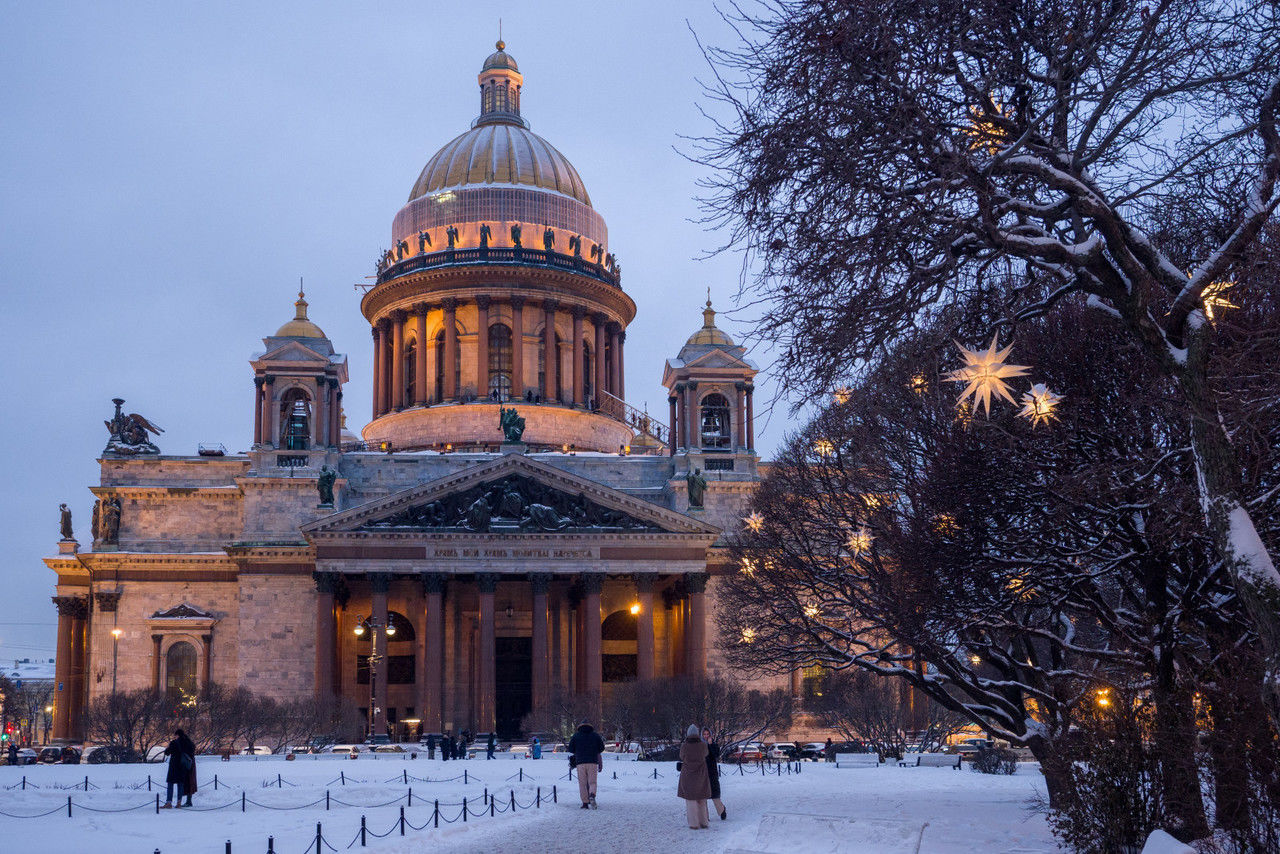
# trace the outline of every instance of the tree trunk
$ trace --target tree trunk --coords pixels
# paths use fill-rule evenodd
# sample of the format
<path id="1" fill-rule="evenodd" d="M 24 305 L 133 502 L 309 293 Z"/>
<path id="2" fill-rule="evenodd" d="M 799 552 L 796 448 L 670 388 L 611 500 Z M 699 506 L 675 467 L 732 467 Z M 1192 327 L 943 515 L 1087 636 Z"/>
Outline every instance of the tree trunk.
<path id="1" fill-rule="evenodd" d="M 1178 681 L 1173 662 L 1173 649 L 1165 650 L 1159 661 L 1154 698 L 1156 703 L 1154 748 L 1158 758 L 1167 814 L 1174 823 L 1173 835 L 1183 842 L 1207 838 L 1210 834 L 1200 786 L 1195 750 L 1196 731 L 1190 689 Z"/>
<path id="2" fill-rule="evenodd" d="M 1064 803 L 1064 798 L 1070 785 L 1070 775 L 1062 763 L 1066 761 L 1053 748 L 1052 744 L 1043 736 L 1035 735 L 1026 740 L 1026 745 L 1038 762 L 1045 780 L 1047 794 L 1050 808 L 1062 810 Z"/>

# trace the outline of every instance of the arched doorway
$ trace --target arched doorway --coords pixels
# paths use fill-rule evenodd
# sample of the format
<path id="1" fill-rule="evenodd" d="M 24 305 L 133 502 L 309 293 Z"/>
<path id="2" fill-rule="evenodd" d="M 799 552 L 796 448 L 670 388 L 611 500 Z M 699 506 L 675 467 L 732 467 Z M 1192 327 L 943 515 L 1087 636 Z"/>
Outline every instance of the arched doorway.
<path id="1" fill-rule="evenodd" d="M 194 701 L 197 693 L 197 679 L 196 675 L 198 656 L 194 645 L 185 641 L 178 641 L 171 645 L 165 654 L 165 694 L 167 702 L 172 706 L 182 706 Z"/>
<path id="2" fill-rule="evenodd" d="M 377 681 L 386 688 L 387 705 L 384 711 L 388 730 L 394 740 L 401 740 L 411 735 L 402 724 L 405 719 L 415 718 L 418 710 L 414 707 L 416 691 L 416 631 L 411 621 L 401 613 L 389 610 L 387 614 L 388 625 L 394 629 L 393 635 L 381 635 L 382 659 L 377 666 Z M 356 637 L 356 684 L 361 687 L 357 695 L 360 705 L 365 706 L 365 717 L 369 700 L 370 673 L 369 658 L 372 652 L 372 631 L 367 618 L 361 622 L 366 631 Z"/>
<path id="3" fill-rule="evenodd" d="M 607 616 L 601 625 L 603 683 L 610 683 L 634 681 L 637 677 L 638 666 L 637 659 L 638 616 L 629 609 L 615 611 Z"/>

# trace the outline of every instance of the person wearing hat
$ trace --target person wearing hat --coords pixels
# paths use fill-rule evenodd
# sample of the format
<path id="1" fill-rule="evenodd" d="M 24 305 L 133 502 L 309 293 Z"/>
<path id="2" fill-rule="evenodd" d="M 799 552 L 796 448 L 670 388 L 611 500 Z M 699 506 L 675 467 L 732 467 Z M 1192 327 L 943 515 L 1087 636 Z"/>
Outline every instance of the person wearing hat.
<path id="1" fill-rule="evenodd" d="M 581 723 L 568 743 L 571 769 L 577 769 L 582 809 L 597 808 L 596 799 L 598 773 L 603 770 L 603 760 L 602 756 L 605 746 L 603 739 L 585 719 Z"/>
<path id="2" fill-rule="evenodd" d="M 688 727 L 685 738 L 680 747 L 679 759 L 678 797 L 685 799 L 688 824 L 691 829 L 705 829 L 709 827 L 709 814 L 707 801 L 712 795 L 707 762 L 708 752 L 708 744 L 701 739 L 699 726 L 693 724 Z"/>

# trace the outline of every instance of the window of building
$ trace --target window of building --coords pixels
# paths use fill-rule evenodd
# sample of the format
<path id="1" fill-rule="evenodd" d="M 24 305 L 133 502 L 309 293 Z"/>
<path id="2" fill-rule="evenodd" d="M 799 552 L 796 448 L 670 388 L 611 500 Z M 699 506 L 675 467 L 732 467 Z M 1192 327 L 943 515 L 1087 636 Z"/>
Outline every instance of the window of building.
<path id="1" fill-rule="evenodd" d="M 437 403 L 444 399 L 445 333 L 443 329 L 436 335 L 435 346 L 435 391 L 434 398 Z"/>
<path id="2" fill-rule="evenodd" d="M 490 400 L 506 401 L 510 399 L 512 386 L 513 354 L 512 350 L 513 342 L 512 329 L 505 324 L 500 323 L 489 326 L 489 355 L 487 392 Z"/>
<path id="3" fill-rule="evenodd" d="M 281 446 L 287 450 L 307 450 L 310 446 L 312 407 L 311 400 L 303 389 L 291 388 L 282 396 L 281 407 Z"/>
<path id="4" fill-rule="evenodd" d="M 589 402 L 593 400 L 593 386 L 592 382 L 593 364 L 591 347 L 589 343 L 584 342 L 583 346 L 582 363 L 583 390 L 584 400 Z"/>
<path id="5" fill-rule="evenodd" d="M 197 692 L 197 682 L 196 673 L 198 657 L 194 645 L 185 641 L 179 641 L 170 646 L 165 656 L 165 691 L 168 702 L 173 705 L 181 705 L 193 701 Z"/>
<path id="6" fill-rule="evenodd" d="M 417 353 L 416 340 L 411 338 L 404 345 L 404 363 L 403 374 L 405 385 L 404 396 L 405 406 L 412 406 L 416 403 L 415 392 L 417 384 Z"/>
<path id="7" fill-rule="evenodd" d="M 803 699 L 810 700 L 822 696 L 823 684 L 829 670 L 821 665 L 812 665 L 802 669 L 801 678 L 801 695 Z"/>
<path id="8" fill-rule="evenodd" d="M 701 406 L 700 431 L 702 448 L 731 448 L 730 429 L 730 410 L 728 401 L 722 394 L 712 393 L 703 398 Z"/>

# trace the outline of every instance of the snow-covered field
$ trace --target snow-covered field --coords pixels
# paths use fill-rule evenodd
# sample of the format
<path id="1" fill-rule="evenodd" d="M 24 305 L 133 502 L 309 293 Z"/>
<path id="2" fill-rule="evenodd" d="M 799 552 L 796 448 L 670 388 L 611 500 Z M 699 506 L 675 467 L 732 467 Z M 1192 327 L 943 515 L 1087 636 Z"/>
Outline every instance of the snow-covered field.
<path id="1" fill-rule="evenodd" d="M 228 840 L 235 854 L 267 852 L 270 835 L 279 854 L 300 854 L 314 847 L 317 821 L 329 846 L 339 851 L 359 849 L 361 815 L 367 817 L 368 850 L 382 854 L 406 852 L 636 852 L 670 854 L 681 852 L 831 852 L 903 854 L 990 852 L 1058 852 L 1042 816 L 1028 810 L 1028 801 L 1044 791 L 1037 767 L 1025 763 L 1013 777 L 997 777 L 941 768 L 837 768 L 823 763 L 804 763 L 800 774 L 738 775 L 736 766 L 723 766 L 723 792 L 729 818 L 697 832 L 687 828 L 673 764 L 609 760 L 600 779 L 599 810 L 580 810 L 576 781 L 567 780 L 564 759 L 445 762 L 386 755 L 373 759 L 239 757 L 227 763 L 215 757 L 199 758 L 200 789 L 193 810 L 155 810 L 156 784 L 148 793 L 146 779 L 163 780 L 164 765 L 0 767 L 0 814 L 0 850 L 49 853 L 223 854 Z M 426 829 L 398 831 L 401 806 L 408 824 Z M 466 823 L 458 821 L 464 796 L 472 813 Z M 440 829 L 431 827 L 437 799 L 440 803 Z M 533 807 L 540 786 L 543 805 Z M 493 796 L 494 817 L 484 798 Z M 513 792 L 519 809 L 509 810 Z M 13 818 L 47 813 L 43 818 Z"/>

